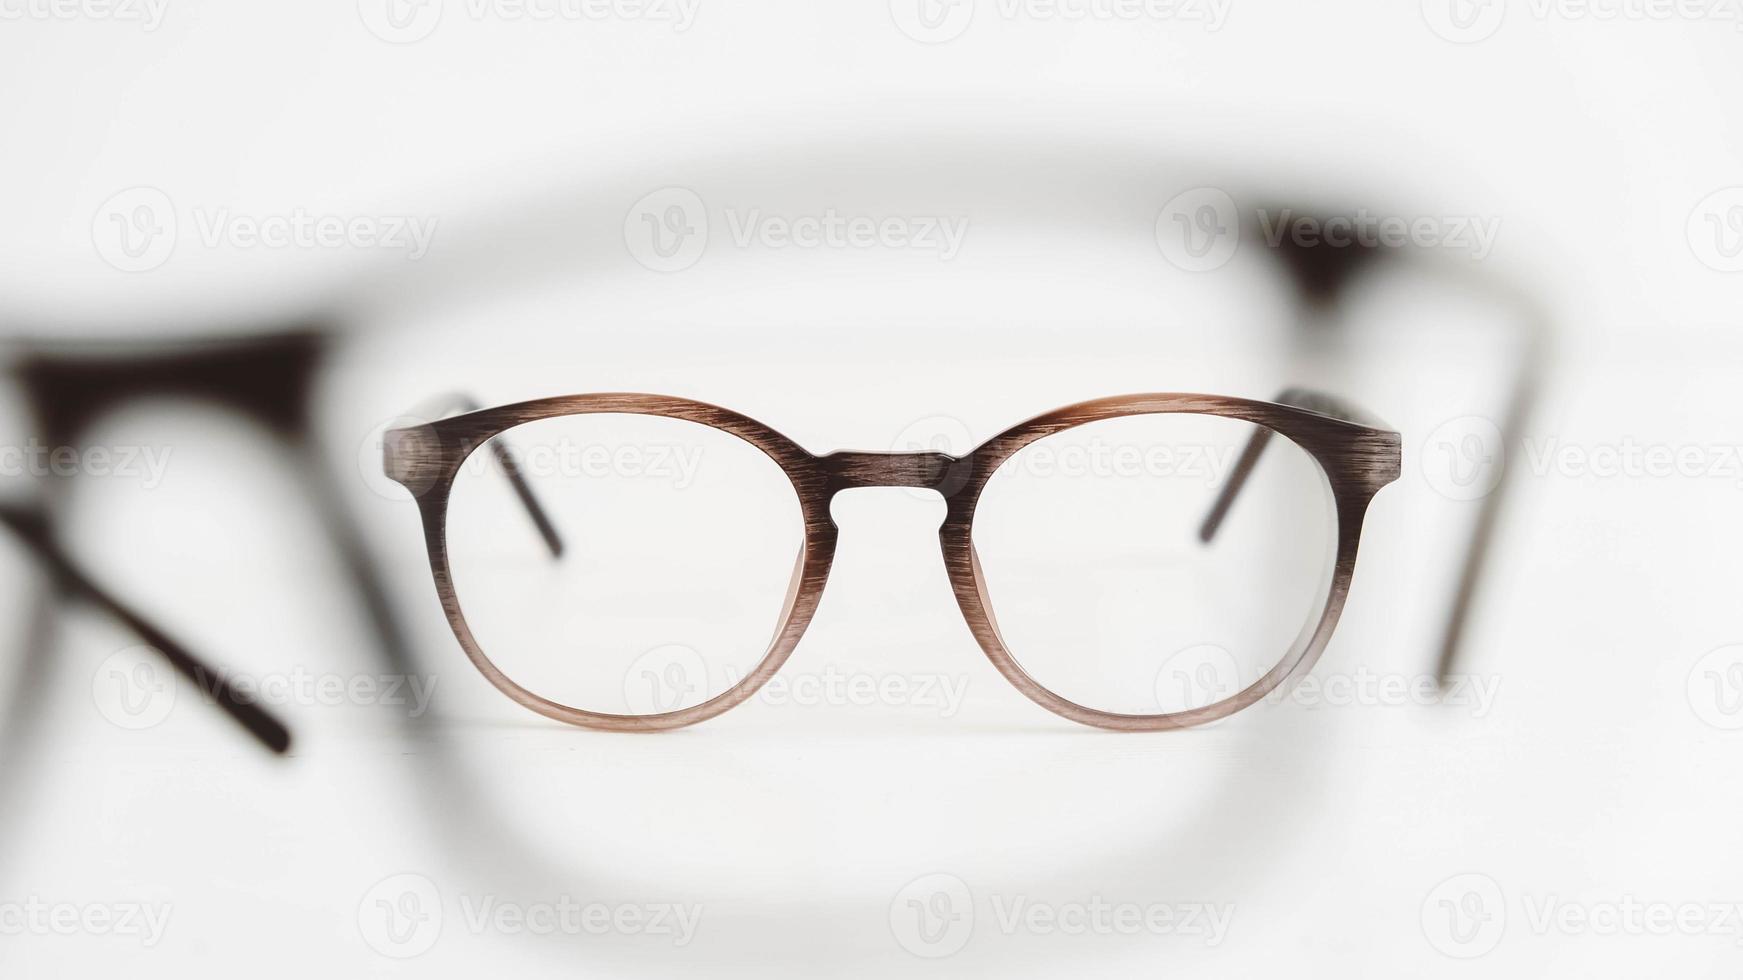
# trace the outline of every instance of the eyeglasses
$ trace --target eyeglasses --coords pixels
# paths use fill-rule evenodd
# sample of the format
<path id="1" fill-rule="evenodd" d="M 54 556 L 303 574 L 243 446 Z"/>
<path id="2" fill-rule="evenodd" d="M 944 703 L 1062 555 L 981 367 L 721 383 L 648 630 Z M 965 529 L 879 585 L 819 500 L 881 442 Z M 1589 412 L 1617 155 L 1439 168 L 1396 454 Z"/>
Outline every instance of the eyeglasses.
<path id="1" fill-rule="evenodd" d="M 202 344 L 164 343 L 122 348 L 62 349 L 31 342 L 9 372 L 22 382 L 32 415 L 41 422 L 43 438 L 54 445 L 76 445 L 93 420 L 128 397 L 149 393 L 195 397 L 241 413 L 283 437 L 283 446 L 301 454 L 312 449 L 310 378 L 331 337 L 301 326 L 289 335 L 275 332 Z M 355 595 L 362 597 L 388 670 L 412 672 L 412 653 L 370 555 L 323 459 L 309 458 L 298 465 L 340 551 Z M 1329 335 L 1345 321 L 1335 314 L 1343 302 L 1348 283 L 1384 255 L 1393 263 L 1416 254 L 1394 249 L 1309 247 L 1286 237 L 1270 247 L 1292 278 L 1305 315 L 1299 320 L 1317 335 Z M 1506 404 L 1497 417 L 1504 441 L 1513 441 L 1528 416 L 1547 341 L 1547 325 L 1528 297 L 1505 284 L 1449 267 L 1454 277 L 1516 312 L 1526 330 L 1515 375 L 1510 379 Z M 1442 636 L 1438 673 L 1443 678 L 1455 669 L 1467 624 L 1475 604 L 1510 481 L 1483 497 L 1465 545 Z M 9 731 L 32 728 L 31 688 L 19 685 L 9 699 Z M 1222 684 L 1226 667 L 1209 647 L 1203 652 L 1208 661 L 1189 672 L 1198 680 L 1180 682 L 1204 688 Z M 38 674 L 50 653 L 34 645 L 23 649 L 22 677 Z M 688 666 L 668 663 L 666 674 L 681 680 Z M 282 328 L 284 324 L 256 324 L 256 328 Z M 1183 666 L 1173 666 L 1176 676 L 1188 673 Z M 989 550 L 985 540 L 977 539 L 981 552 Z M 49 489 L 64 492 L 64 480 Z"/>
<path id="2" fill-rule="evenodd" d="M 760 422 L 711 404 L 650 394 L 586 394 L 529 401 L 387 430 L 384 472 L 416 497 L 437 592 L 458 642 L 483 675 L 510 698 L 550 719 L 617 732 L 668 729 L 705 721 L 746 700 L 783 667 L 818 608 L 839 537 L 829 506 L 838 492 L 873 487 L 920 488 L 942 495 L 947 509 L 939 533 L 947 575 L 969 628 L 999 673 L 1037 704 L 1076 722 L 1117 730 L 1170 730 L 1227 716 L 1312 668 L 1329 639 L 1349 591 L 1364 516 L 1373 495 L 1400 475 L 1400 436 L 1373 417 L 1330 396 L 1290 389 L 1273 402 L 1194 394 L 1139 394 L 1080 403 L 1022 422 L 960 457 L 937 451 L 811 453 Z"/>

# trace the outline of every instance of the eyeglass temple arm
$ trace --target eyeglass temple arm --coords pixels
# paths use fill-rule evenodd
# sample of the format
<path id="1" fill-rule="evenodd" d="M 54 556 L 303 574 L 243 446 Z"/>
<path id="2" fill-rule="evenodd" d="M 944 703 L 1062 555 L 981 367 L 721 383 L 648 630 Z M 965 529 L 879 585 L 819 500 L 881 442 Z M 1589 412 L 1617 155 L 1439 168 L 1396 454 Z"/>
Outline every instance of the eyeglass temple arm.
<path id="1" fill-rule="evenodd" d="M 202 692 L 269 750 L 282 755 L 292 743 L 291 733 L 285 725 L 263 707 L 244 698 L 224 680 L 223 675 L 81 573 L 54 542 L 41 512 L 12 505 L 0 506 L 0 524 L 11 530 L 50 574 L 63 594 L 88 602 L 123 623 L 169 662 L 177 672 L 200 688 Z"/>
<path id="2" fill-rule="evenodd" d="M 1199 527 L 1199 539 L 1206 544 L 1210 544 L 1274 433 L 1268 427 L 1256 426 L 1235 464 L 1228 480 Z M 1391 429 L 1390 425 L 1361 408 L 1335 396 L 1304 388 L 1292 387 L 1284 390 L 1275 397 L 1275 403 L 1304 409 L 1345 421 L 1377 429 Z"/>
<path id="3" fill-rule="evenodd" d="M 543 540 L 553 558 L 560 558 L 564 552 L 564 542 L 551 519 L 524 478 L 504 437 L 498 436 L 489 441 L 489 447 L 517 497 Z M 435 420 L 458 414 L 473 412 L 482 408 L 476 399 L 465 393 L 452 392 L 431 399 L 409 414 L 414 417 Z"/>

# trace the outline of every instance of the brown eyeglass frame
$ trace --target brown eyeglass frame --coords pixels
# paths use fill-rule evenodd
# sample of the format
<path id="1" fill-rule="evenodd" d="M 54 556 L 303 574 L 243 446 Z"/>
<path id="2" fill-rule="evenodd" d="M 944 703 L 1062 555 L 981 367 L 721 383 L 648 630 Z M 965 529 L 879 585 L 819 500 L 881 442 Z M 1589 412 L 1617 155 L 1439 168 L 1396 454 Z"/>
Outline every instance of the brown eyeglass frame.
<path id="1" fill-rule="evenodd" d="M 1149 731 L 1182 728 L 1218 719 L 1259 701 L 1286 680 L 1311 670 L 1330 638 L 1350 589 L 1363 522 L 1372 497 L 1401 474 L 1401 436 L 1377 419 L 1330 396 L 1290 388 L 1274 402 L 1201 394 L 1143 394 L 1084 401 L 1033 418 L 996 435 L 963 457 L 937 452 L 836 452 L 818 457 L 762 423 L 724 408 L 683 398 L 633 393 L 580 394 L 528 401 L 388 430 L 384 437 L 384 473 L 413 493 L 419 508 L 428 555 L 440 602 L 461 648 L 489 681 L 513 700 L 551 719 L 589 728 L 614 731 L 665 730 L 708 720 L 749 698 L 784 665 L 817 610 L 839 536 L 829 508 L 836 493 L 854 488 L 897 487 L 932 489 L 945 497 L 948 512 L 939 530 L 943 555 L 956 600 L 974 636 L 998 672 L 1035 703 L 1073 721 L 1112 730 Z M 581 710 L 542 697 L 520 686 L 495 666 L 470 632 L 453 585 L 446 544 L 446 518 L 453 481 L 472 451 L 515 427 L 539 420 L 581 414 L 649 415 L 694 422 L 729 433 L 762 451 L 782 468 L 798 495 L 806 536 L 776 633 L 758 666 L 729 689 L 692 707 L 649 715 L 622 715 Z M 1239 419 L 1257 427 L 1199 533 L 1207 545 L 1273 433 L 1289 439 L 1316 459 L 1333 493 L 1338 533 L 1330 585 L 1317 623 L 1278 664 L 1247 688 L 1217 703 L 1172 713 L 1136 715 L 1095 710 L 1061 697 L 1033 680 L 1010 654 L 999 633 L 971 537 L 975 508 L 986 482 L 1006 459 L 1035 440 L 1088 423 L 1127 416 L 1184 413 Z M 554 556 L 562 544 L 512 464 L 503 469 Z M 510 463 L 500 440 L 496 444 L 500 462 Z"/>

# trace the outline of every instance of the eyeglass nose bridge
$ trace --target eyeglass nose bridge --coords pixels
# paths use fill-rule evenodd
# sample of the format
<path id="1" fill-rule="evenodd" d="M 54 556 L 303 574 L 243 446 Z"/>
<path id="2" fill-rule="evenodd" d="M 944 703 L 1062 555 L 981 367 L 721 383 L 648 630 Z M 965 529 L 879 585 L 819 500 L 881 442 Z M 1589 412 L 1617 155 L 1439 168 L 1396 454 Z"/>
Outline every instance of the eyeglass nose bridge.
<path id="1" fill-rule="evenodd" d="M 940 452 L 862 451 L 843 451 L 829 454 L 816 459 L 826 476 L 826 491 L 830 496 L 847 489 L 890 487 L 930 489 L 947 498 L 966 485 L 972 462 L 971 457 L 959 457 Z"/>

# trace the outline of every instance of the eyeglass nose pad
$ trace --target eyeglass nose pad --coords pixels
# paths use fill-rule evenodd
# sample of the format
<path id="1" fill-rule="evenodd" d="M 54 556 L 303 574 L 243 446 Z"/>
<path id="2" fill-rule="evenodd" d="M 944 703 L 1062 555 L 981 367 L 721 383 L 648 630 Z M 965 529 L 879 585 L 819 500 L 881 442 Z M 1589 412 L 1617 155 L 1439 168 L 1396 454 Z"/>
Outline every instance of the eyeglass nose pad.
<path id="1" fill-rule="evenodd" d="M 972 569 L 982 611 L 986 621 L 994 636 L 1002 647 L 1009 649 L 1003 637 L 985 585 L 985 580 L 977 549 L 971 538 L 969 545 Z"/>
<path id="2" fill-rule="evenodd" d="M 777 632 L 782 629 L 791 617 L 801 588 L 805 554 L 803 547 L 796 555 L 782 610 L 777 620 Z"/>

